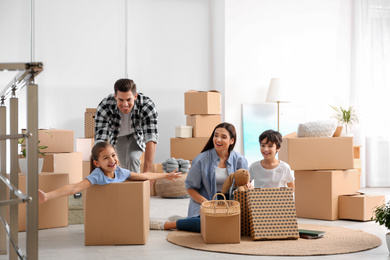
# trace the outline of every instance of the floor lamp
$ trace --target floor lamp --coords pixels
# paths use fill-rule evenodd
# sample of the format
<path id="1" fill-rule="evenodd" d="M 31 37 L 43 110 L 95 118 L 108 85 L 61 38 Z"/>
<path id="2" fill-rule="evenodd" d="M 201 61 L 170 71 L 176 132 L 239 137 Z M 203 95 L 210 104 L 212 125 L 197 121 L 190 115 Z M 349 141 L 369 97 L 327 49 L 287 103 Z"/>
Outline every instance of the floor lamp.
<path id="1" fill-rule="evenodd" d="M 279 107 L 280 103 L 286 103 L 290 102 L 286 96 L 286 91 L 283 91 L 283 87 L 279 78 L 272 78 L 269 86 L 266 98 L 266 102 L 273 103 L 277 103 L 277 118 L 278 128 L 278 132 L 280 131 L 279 122 L 279 115 L 280 117 Z"/>

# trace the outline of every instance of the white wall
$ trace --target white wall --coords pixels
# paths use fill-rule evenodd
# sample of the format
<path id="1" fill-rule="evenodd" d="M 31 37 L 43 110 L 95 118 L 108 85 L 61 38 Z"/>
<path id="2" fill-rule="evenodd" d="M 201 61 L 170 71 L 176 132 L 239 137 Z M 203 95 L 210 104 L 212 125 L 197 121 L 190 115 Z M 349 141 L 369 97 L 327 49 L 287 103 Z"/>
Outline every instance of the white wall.
<path id="1" fill-rule="evenodd" d="M 236 149 L 242 152 L 241 105 L 245 103 L 264 103 L 270 77 L 281 77 L 295 94 L 295 101 L 307 105 L 308 119 L 322 119 L 330 114 L 329 104 L 348 104 L 350 79 L 351 0 L 277 0 L 127 0 L 128 16 L 127 27 L 125 23 L 125 1 L 100 0 L 66 1 L 35 0 L 35 60 L 45 62 L 45 71 L 36 78 L 40 88 L 40 113 L 39 126 L 73 129 L 77 138 L 84 135 L 83 125 L 85 108 L 96 107 L 100 100 L 112 91 L 114 82 L 119 78 L 127 76 L 135 80 L 139 90 L 154 99 L 159 112 L 160 141 L 157 150 L 155 161 L 163 161 L 170 156 L 169 138 L 174 137 L 174 126 L 185 124 L 184 107 L 184 92 L 190 89 L 204 90 L 217 89 L 223 94 L 223 118 L 237 127 L 239 138 Z M 29 14 L 30 10 L 29 1 L 19 0 L 1 0 L 0 5 L 0 62 L 30 62 Z M 125 32 L 127 28 L 127 71 L 125 71 Z"/>
<path id="2" fill-rule="evenodd" d="M 125 71 L 126 58 L 125 51 L 125 10 L 126 2 L 106 0 L 63 1 L 35 0 L 35 61 L 44 62 L 45 70 L 35 79 L 39 86 L 39 127 L 49 127 L 75 130 L 75 137 L 84 137 L 84 108 L 96 107 L 100 100 L 113 91 L 113 85 L 116 80 L 127 76 L 135 81 L 139 91 L 151 97 L 156 104 L 159 114 L 159 126 L 160 138 L 155 161 L 161 162 L 170 157 L 170 149 L 169 138 L 174 137 L 174 126 L 185 125 L 184 104 L 184 92 L 191 89 L 206 90 L 210 89 L 210 39 L 209 4 L 207 0 L 127 0 L 128 15 L 127 34 L 128 71 Z M 30 62 L 30 1 L 1 0 L 0 5 L 0 62 Z M 20 127 L 25 127 L 25 119 L 21 118 Z M 24 94 L 20 92 L 21 102 Z M 22 106 L 19 111 L 26 111 Z"/>
<path id="3" fill-rule="evenodd" d="M 226 47 L 226 54 L 225 58 L 226 70 L 225 102 L 226 120 L 236 125 L 241 137 L 241 103 L 264 103 L 270 79 L 274 77 L 280 77 L 287 86 L 291 89 L 295 103 L 304 104 L 307 108 L 307 120 L 327 119 L 332 112 L 328 104 L 339 105 L 348 104 L 349 98 L 350 73 L 351 15 L 351 0 L 304 0 L 300 1 L 288 0 L 226 0 Z M 237 142 L 237 149 L 242 149 L 242 142 Z M 282 105 L 288 108 L 288 103 Z"/>

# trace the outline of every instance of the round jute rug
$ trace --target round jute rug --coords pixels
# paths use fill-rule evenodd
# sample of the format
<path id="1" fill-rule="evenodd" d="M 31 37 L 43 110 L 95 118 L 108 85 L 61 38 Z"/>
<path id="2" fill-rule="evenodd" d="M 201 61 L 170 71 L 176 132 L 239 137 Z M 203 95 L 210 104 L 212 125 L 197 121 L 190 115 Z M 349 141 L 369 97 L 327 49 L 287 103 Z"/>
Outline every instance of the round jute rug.
<path id="1" fill-rule="evenodd" d="M 362 251 L 374 248 L 381 245 L 381 239 L 374 235 L 362 231 L 339 227 L 307 224 L 298 224 L 299 229 L 308 229 L 326 231 L 325 237 L 318 239 L 279 240 L 261 241 L 253 241 L 251 237 L 242 237 L 240 244 L 205 244 L 200 233 L 196 233 L 183 231 L 173 231 L 168 234 L 167 240 L 172 243 L 181 246 L 199 250 L 237 254 L 272 256 L 298 256 L 321 255 L 326 255 L 343 254 Z"/>

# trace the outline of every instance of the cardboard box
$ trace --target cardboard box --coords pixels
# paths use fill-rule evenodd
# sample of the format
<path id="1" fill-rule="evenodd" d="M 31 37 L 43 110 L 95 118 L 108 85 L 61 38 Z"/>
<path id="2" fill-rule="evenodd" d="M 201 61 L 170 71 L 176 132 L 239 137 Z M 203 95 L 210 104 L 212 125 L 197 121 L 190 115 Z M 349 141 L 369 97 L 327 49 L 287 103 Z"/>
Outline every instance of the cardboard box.
<path id="1" fill-rule="evenodd" d="M 234 216 L 218 217 L 214 216 L 206 215 L 201 211 L 201 234 L 203 239 L 206 244 L 216 244 L 237 243 L 241 243 L 240 224 L 240 214 L 232 215 Z"/>
<path id="2" fill-rule="evenodd" d="M 210 137 L 215 127 L 216 126 L 221 123 L 221 115 L 188 115 L 186 118 L 186 124 L 193 127 L 193 137 Z"/>
<path id="3" fill-rule="evenodd" d="M 295 171 L 295 201 L 297 217 L 306 218 L 330 220 L 337 220 L 339 215 L 338 212 L 338 208 L 339 196 L 347 194 L 356 193 L 358 190 L 359 172 L 355 170 L 341 171 L 323 171 Z"/>
<path id="4" fill-rule="evenodd" d="M 84 179 L 92 172 L 91 167 L 91 162 L 89 161 L 83 161 L 82 164 L 82 179 Z"/>
<path id="5" fill-rule="evenodd" d="M 77 138 L 76 141 L 76 152 L 81 152 L 82 154 L 82 161 L 90 161 L 91 159 L 91 151 L 94 145 L 94 139 L 92 138 Z"/>
<path id="6" fill-rule="evenodd" d="M 356 159 L 360 159 L 361 154 L 360 156 L 360 150 L 361 146 L 354 146 L 354 158 Z"/>
<path id="7" fill-rule="evenodd" d="M 63 173 L 69 173 L 69 184 L 80 182 L 83 178 L 83 173 L 82 154 L 79 152 L 73 152 L 71 153 L 46 153 L 45 157 L 43 155 L 44 161 L 42 172 Z"/>
<path id="8" fill-rule="evenodd" d="M 47 153 L 61 153 L 74 152 L 74 130 L 52 129 L 39 129 L 38 134 L 39 146 L 47 146 L 47 148 L 40 151 Z M 27 131 L 24 128 L 22 131 L 23 132 Z"/>
<path id="9" fill-rule="evenodd" d="M 209 139 L 209 137 L 198 137 L 196 138 L 171 138 L 170 141 L 171 157 L 184 159 L 187 160 L 193 160 L 202 150 L 206 144 Z"/>
<path id="10" fill-rule="evenodd" d="M 185 115 L 204 114 L 221 114 L 221 95 L 218 91 L 212 90 L 214 91 L 201 91 L 192 90 L 185 92 Z"/>
<path id="11" fill-rule="evenodd" d="M 356 169 L 361 170 L 361 159 L 354 159 L 354 169 Z"/>
<path id="12" fill-rule="evenodd" d="M 343 195 L 339 196 L 339 219 L 347 219 L 365 221 L 370 221 L 374 215 L 374 211 L 376 207 L 385 204 L 385 195 L 380 195 L 358 194 L 353 194 L 349 195 Z"/>
<path id="13" fill-rule="evenodd" d="M 293 133 L 283 137 L 283 141 L 278 158 L 283 161 L 289 164 L 292 170 L 345 170 L 354 168 L 353 153 L 353 137 L 312 137 L 308 138 L 304 137 L 297 137 L 296 133 Z"/>
<path id="14" fill-rule="evenodd" d="M 191 126 L 176 126 L 175 131 L 175 137 L 178 138 L 192 138 L 193 134 L 192 135 L 193 129 L 193 127 Z"/>
<path id="15" fill-rule="evenodd" d="M 42 204 L 39 204 L 39 210 L 38 229 L 44 229 L 50 228 L 63 227 L 68 226 L 68 197 L 67 196 L 48 201 Z M 41 173 L 39 176 L 39 188 L 45 192 L 48 192 L 56 189 L 68 184 L 68 174 L 60 173 L 55 174 L 51 173 Z M 19 204 L 18 209 L 19 210 L 18 219 L 19 231 L 26 231 L 26 204 L 22 203 L 24 204 Z M 26 191 L 26 175 L 19 174 L 19 188 L 24 194 Z"/>
<path id="16" fill-rule="evenodd" d="M 106 185 L 95 185 L 85 191 L 84 221 L 85 241 L 85 245 L 109 245 L 132 244 L 146 244 L 149 232 L 150 196 L 149 189 L 150 185 L 149 181 L 127 181 L 120 183 L 114 183 Z"/>
<path id="17" fill-rule="evenodd" d="M 84 117 L 84 137 L 87 138 L 94 138 L 95 130 L 95 120 L 96 108 L 86 108 L 86 111 Z"/>

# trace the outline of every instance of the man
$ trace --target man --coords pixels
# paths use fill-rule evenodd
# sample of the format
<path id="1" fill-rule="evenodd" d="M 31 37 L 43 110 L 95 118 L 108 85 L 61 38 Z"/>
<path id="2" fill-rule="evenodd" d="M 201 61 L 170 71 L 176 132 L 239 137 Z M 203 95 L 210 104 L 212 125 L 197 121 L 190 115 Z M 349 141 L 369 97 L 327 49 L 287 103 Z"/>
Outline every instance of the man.
<path id="1" fill-rule="evenodd" d="M 119 79 L 114 86 L 115 93 L 109 95 L 101 101 L 97 108 L 95 119 L 95 143 L 108 140 L 116 149 L 121 166 L 128 169 L 133 172 L 140 172 L 140 158 L 143 152 L 145 152 L 144 167 L 143 172 L 149 172 L 153 162 L 158 138 L 157 121 L 158 114 L 155 105 L 151 99 L 141 93 L 137 93 L 136 84 L 131 79 Z"/>

